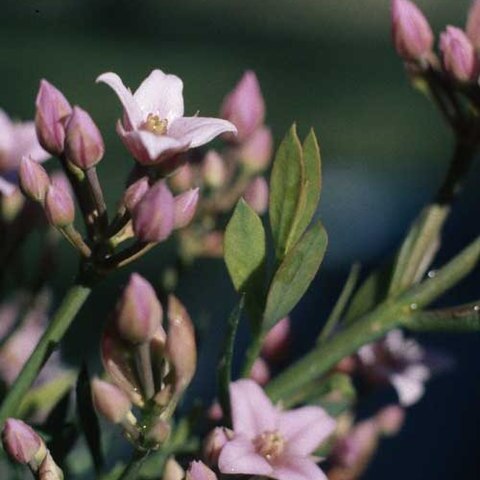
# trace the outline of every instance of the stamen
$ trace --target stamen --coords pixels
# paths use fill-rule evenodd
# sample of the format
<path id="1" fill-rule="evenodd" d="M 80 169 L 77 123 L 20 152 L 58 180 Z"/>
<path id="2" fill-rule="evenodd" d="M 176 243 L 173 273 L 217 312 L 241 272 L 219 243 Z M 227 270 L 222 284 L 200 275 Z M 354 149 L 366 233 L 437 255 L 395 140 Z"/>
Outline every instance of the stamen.
<path id="1" fill-rule="evenodd" d="M 162 119 L 157 115 L 150 113 L 147 117 L 146 121 L 144 123 L 143 128 L 157 135 L 163 135 L 167 133 L 168 125 L 168 119 Z"/>
<path id="2" fill-rule="evenodd" d="M 267 431 L 258 436 L 252 441 L 255 447 L 258 454 L 262 455 L 265 459 L 269 461 L 274 460 L 281 455 L 284 449 L 285 443 L 283 438 L 278 431 Z"/>

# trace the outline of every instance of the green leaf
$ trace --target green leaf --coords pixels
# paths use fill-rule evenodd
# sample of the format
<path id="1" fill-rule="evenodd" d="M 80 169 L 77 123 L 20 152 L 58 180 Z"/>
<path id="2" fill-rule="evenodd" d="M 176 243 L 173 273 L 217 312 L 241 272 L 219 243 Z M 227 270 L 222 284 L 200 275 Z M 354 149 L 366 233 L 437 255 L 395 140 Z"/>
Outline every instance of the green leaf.
<path id="1" fill-rule="evenodd" d="M 266 242 L 264 229 L 260 218 L 242 198 L 238 203 L 225 231 L 225 261 L 231 278 L 236 290 L 240 292 L 246 292 L 262 284 L 266 254 Z"/>
<path id="2" fill-rule="evenodd" d="M 230 403 L 229 388 L 232 378 L 232 361 L 234 353 L 234 347 L 236 335 L 244 304 L 244 298 L 242 297 L 239 303 L 232 312 L 228 320 L 226 336 L 225 337 L 224 346 L 218 366 L 219 400 L 228 423 L 229 423 L 231 414 L 230 409 Z"/>
<path id="3" fill-rule="evenodd" d="M 411 330 L 416 331 L 434 331 L 463 332 L 480 331 L 480 301 L 469 304 L 450 308 L 414 313 L 409 317 L 405 318 L 401 325 Z"/>
<path id="4" fill-rule="evenodd" d="M 104 464 L 99 423 L 93 404 L 91 388 L 90 377 L 86 365 L 84 364 L 79 374 L 76 387 L 77 403 L 78 414 L 80 421 L 94 465 L 96 473 L 99 473 L 102 469 Z"/>
<path id="5" fill-rule="evenodd" d="M 316 222 L 303 236 L 282 261 L 272 280 L 267 297 L 263 324 L 263 328 L 268 331 L 277 321 L 289 314 L 304 294 L 317 272 L 323 259 L 327 245 L 327 233 L 320 222 Z"/>
<path id="6" fill-rule="evenodd" d="M 284 138 L 277 151 L 272 170 L 270 181 L 269 214 L 271 227 L 275 246 L 276 255 L 280 260 L 287 253 L 289 246 L 293 244 L 290 236 L 295 227 L 296 217 L 300 207 L 302 190 L 305 176 L 305 171 L 301 144 L 298 138 L 295 123 Z"/>
<path id="7" fill-rule="evenodd" d="M 321 163 L 320 150 L 314 130 L 311 129 L 303 144 L 303 150 L 304 176 L 300 198 L 297 208 L 294 225 L 287 245 L 287 250 L 296 243 L 309 225 L 317 209 L 320 198 L 321 188 Z"/>

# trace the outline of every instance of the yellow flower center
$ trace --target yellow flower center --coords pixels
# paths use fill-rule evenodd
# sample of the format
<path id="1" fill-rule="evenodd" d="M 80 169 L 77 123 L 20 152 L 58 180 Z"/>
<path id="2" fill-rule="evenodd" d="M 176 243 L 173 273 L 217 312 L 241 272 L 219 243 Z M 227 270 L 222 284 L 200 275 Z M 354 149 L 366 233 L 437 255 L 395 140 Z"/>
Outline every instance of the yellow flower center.
<path id="1" fill-rule="evenodd" d="M 285 445 L 285 441 L 278 431 L 266 431 L 258 436 L 252 441 L 258 454 L 262 455 L 265 459 L 269 461 L 274 460 L 281 455 L 284 450 Z"/>
<path id="2" fill-rule="evenodd" d="M 144 129 L 153 133 L 157 135 L 164 135 L 167 133 L 168 123 L 168 119 L 162 119 L 157 115 L 150 113 L 147 117 L 146 121 L 144 123 L 143 127 Z"/>

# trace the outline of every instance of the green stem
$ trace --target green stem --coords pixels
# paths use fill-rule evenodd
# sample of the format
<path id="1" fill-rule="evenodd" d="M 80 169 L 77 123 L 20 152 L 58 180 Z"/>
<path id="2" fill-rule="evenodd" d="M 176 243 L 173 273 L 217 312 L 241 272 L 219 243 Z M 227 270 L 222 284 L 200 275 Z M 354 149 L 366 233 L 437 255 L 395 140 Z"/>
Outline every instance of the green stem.
<path id="1" fill-rule="evenodd" d="M 138 480 L 140 470 L 143 464 L 151 452 L 148 450 L 146 451 L 136 451 L 131 461 L 127 466 L 122 474 L 119 478 L 119 480 Z"/>
<path id="2" fill-rule="evenodd" d="M 33 352 L 21 371 L 16 380 L 9 390 L 0 407 L 0 426 L 2 426 L 7 418 L 15 415 L 26 393 L 34 381 L 41 369 L 61 340 L 78 312 L 91 292 L 91 286 L 78 282 L 71 287 Z"/>

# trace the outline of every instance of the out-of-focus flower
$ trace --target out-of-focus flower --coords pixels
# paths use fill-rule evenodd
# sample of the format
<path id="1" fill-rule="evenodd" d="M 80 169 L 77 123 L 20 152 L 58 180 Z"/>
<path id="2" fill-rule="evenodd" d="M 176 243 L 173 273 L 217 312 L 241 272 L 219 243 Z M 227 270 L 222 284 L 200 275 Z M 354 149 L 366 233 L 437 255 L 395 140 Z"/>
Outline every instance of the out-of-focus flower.
<path id="1" fill-rule="evenodd" d="M 186 227 L 192 221 L 196 211 L 199 199 L 199 188 L 195 188 L 187 191 L 179 195 L 174 198 L 174 206 L 175 210 L 174 219 L 174 228 L 178 229 Z"/>
<path id="2" fill-rule="evenodd" d="M 291 334 L 290 321 L 289 317 L 285 317 L 276 323 L 276 324 L 266 335 L 262 348 L 262 355 L 267 359 L 271 361 L 278 361 L 284 359 L 288 350 L 290 344 Z"/>
<path id="3" fill-rule="evenodd" d="M 190 465 L 189 469 L 187 471 L 186 476 L 186 480 L 217 480 L 216 474 L 204 464 L 200 461 L 193 461 Z"/>
<path id="4" fill-rule="evenodd" d="M 191 165 L 187 163 L 179 168 L 169 179 L 169 184 L 175 193 L 182 192 L 192 188 L 194 180 L 194 173 Z"/>
<path id="5" fill-rule="evenodd" d="M 224 446 L 233 436 L 233 432 L 229 429 L 221 427 L 215 427 L 207 436 L 204 442 L 203 447 L 203 456 L 206 462 L 211 465 L 217 465 L 219 456 Z"/>
<path id="6" fill-rule="evenodd" d="M 405 410 L 401 407 L 397 405 L 390 405 L 383 408 L 377 413 L 375 419 L 381 433 L 388 436 L 392 436 L 397 434 L 403 426 L 405 419 Z"/>
<path id="7" fill-rule="evenodd" d="M 479 68 L 478 59 L 474 47 L 464 32 L 459 28 L 448 26 L 445 32 L 442 33 L 440 39 L 440 46 L 443 56 L 443 62 L 445 70 L 456 80 L 462 83 L 473 81 L 478 74 Z"/>
<path id="8" fill-rule="evenodd" d="M 263 172 L 268 166 L 272 157 L 273 149 L 273 140 L 271 131 L 267 126 L 262 126 L 256 130 L 252 134 L 240 147 L 239 156 L 241 162 L 250 172 Z"/>
<path id="9" fill-rule="evenodd" d="M 22 421 L 12 418 L 6 420 L 4 428 L 2 432 L 2 442 L 6 452 L 12 460 L 22 464 L 28 464 L 35 461 L 40 463 L 46 454 L 46 448 L 44 443 L 40 436 L 28 425 Z"/>
<path id="10" fill-rule="evenodd" d="M 202 166 L 202 176 L 205 183 L 208 187 L 215 188 L 213 189 L 222 187 L 225 183 L 227 176 L 227 172 L 225 162 L 223 158 L 214 150 L 209 150 L 205 156 Z"/>
<path id="11" fill-rule="evenodd" d="M 133 227 L 136 237 L 145 242 L 159 242 L 168 238 L 173 230 L 175 221 L 175 208 L 173 196 L 164 181 L 160 181 L 151 187 L 142 197 L 136 205 L 132 213 Z"/>
<path id="12" fill-rule="evenodd" d="M 327 478 L 311 456 L 317 447 L 331 434 L 335 427 L 335 422 L 322 408 L 310 406 L 288 411 L 283 411 L 273 405 L 261 388 L 254 381 L 243 379 L 230 385 L 230 396 L 232 404 L 232 417 L 234 432 L 233 439 L 226 443 L 219 457 L 219 467 L 221 472 L 227 474 L 244 474 L 266 476 L 279 480 L 323 480 Z"/>
<path id="13" fill-rule="evenodd" d="M 250 373 L 250 378 L 260 385 L 265 385 L 270 379 L 270 370 L 267 363 L 263 358 L 260 357 L 255 360 Z"/>
<path id="14" fill-rule="evenodd" d="M 262 125 L 265 117 L 265 104 L 257 77 L 253 71 L 247 71 L 232 91 L 226 97 L 221 108 L 221 116 L 234 124 L 238 130 L 238 141 L 242 142 L 250 136 L 256 129 Z"/>
<path id="15" fill-rule="evenodd" d="M 16 173 L 23 157 L 29 157 L 34 161 L 41 162 L 51 157 L 40 145 L 37 139 L 34 122 L 14 122 L 9 117 L 1 108 L 0 111 L 0 193 L 4 195 L 9 195 L 15 193 Z"/>
<path id="16" fill-rule="evenodd" d="M 246 202 L 251 206 L 254 211 L 260 215 L 263 215 L 267 210 L 268 206 L 269 190 L 267 182 L 264 177 L 259 176 L 254 178 L 248 186 L 243 195 Z"/>
<path id="17" fill-rule="evenodd" d="M 50 184 L 45 197 L 45 204 L 44 206 L 46 215 L 48 220 L 53 226 L 61 228 L 71 225 L 73 223 L 75 216 L 75 208 L 73 199 L 70 192 L 58 185 Z"/>
<path id="18" fill-rule="evenodd" d="M 94 379 L 92 382 L 92 393 L 94 405 L 98 412 L 111 422 L 115 424 L 122 422 L 130 411 L 132 407 L 129 397 L 118 387 L 108 382 L 103 381 L 99 379 Z"/>
<path id="19" fill-rule="evenodd" d="M 63 154 L 65 138 L 65 125 L 72 111 L 70 104 L 62 93 L 47 81 L 43 79 L 40 83 L 40 87 L 36 99 L 36 110 L 35 123 L 38 140 L 44 149 L 53 155 L 59 156 Z"/>
<path id="20" fill-rule="evenodd" d="M 177 76 L 165 74 L 160 70 L 153 70 L 133 94 L 123 83 L 118 75 L 110 72 L 102 74 L 97 78 L 97 82 L 103 82 L 110 86 L 117 95 L 124 108 L 123 120 L 117 123 L 117 131 L 125 145 L 130 152 L 139 163 L 146 165 L 156 164 L 175 154 L 206 144 L 218 135 L 227 132 L 237 133 L 235 126 L 229 122 L 221 119 L 200 117 L 184 117 L 183 82 Z"/>
<path id="21" fill-rule="evenodd" d="M 88 113 L 79 107 L 75 106 L 72 113 L 69 118 L 66 128 L 65 150 L 68 160 L 81 169 L 86 170 L 96 165 L 103 157 L 105 148 L 102 136 L 98 128 Z"/>
<path id="22" fill-rule="evenodd" d="M 433 369 L 438 366 L 442 368 L 441 359 L 436 360 L 432 357 L 413 339 L 406 339 L 401 330 L 393 330 L 387 334 L 385 338 L 377 342 L 363 346 L 358 352 L 358 357 L 360 361 L 360 368 L 371 381 L 382 383 L 391 383 L 397 392 L 401 406 L 409 406 L 417 402 L 423 396 L 426 381 L 430 379 Z M 443 363 L 447 366 L 446 359 Z"/>
<path id="23" fill-rule="evenodd" d="M 421 11 L 414 3 L 409 0 L 392 0 L 392 34 L 395 47 L 399 55 L 407 61 L 416 61 L 427 58 L 432 51 L 434 40 L 433 33 L 427 20 Z"/>
<path id="24" fill-rule="evenodd" d="M 476 50 L 480 50 L 480 0 L 474 0 L 470 9 L 467 20 L 466 29 L 466 33 L 473 45 Z"/>
<path id="25" fill-rule="evenodd" d="M 163 474 L 162 480 L 183 480 L 185 476 L 185 472 L 183 469 L 173 457 L 172 457 L 167 460 Z"/>
<path id="26" fill-rule="evenodd" d="M 28 157 L 23 157 L 20 164 L 19 171 L 20 186 L 24 194 L 33 201 L 43 203 L 47 191 L 50 184 L 50 179 L 45 169 L 37 162 Z"/>

